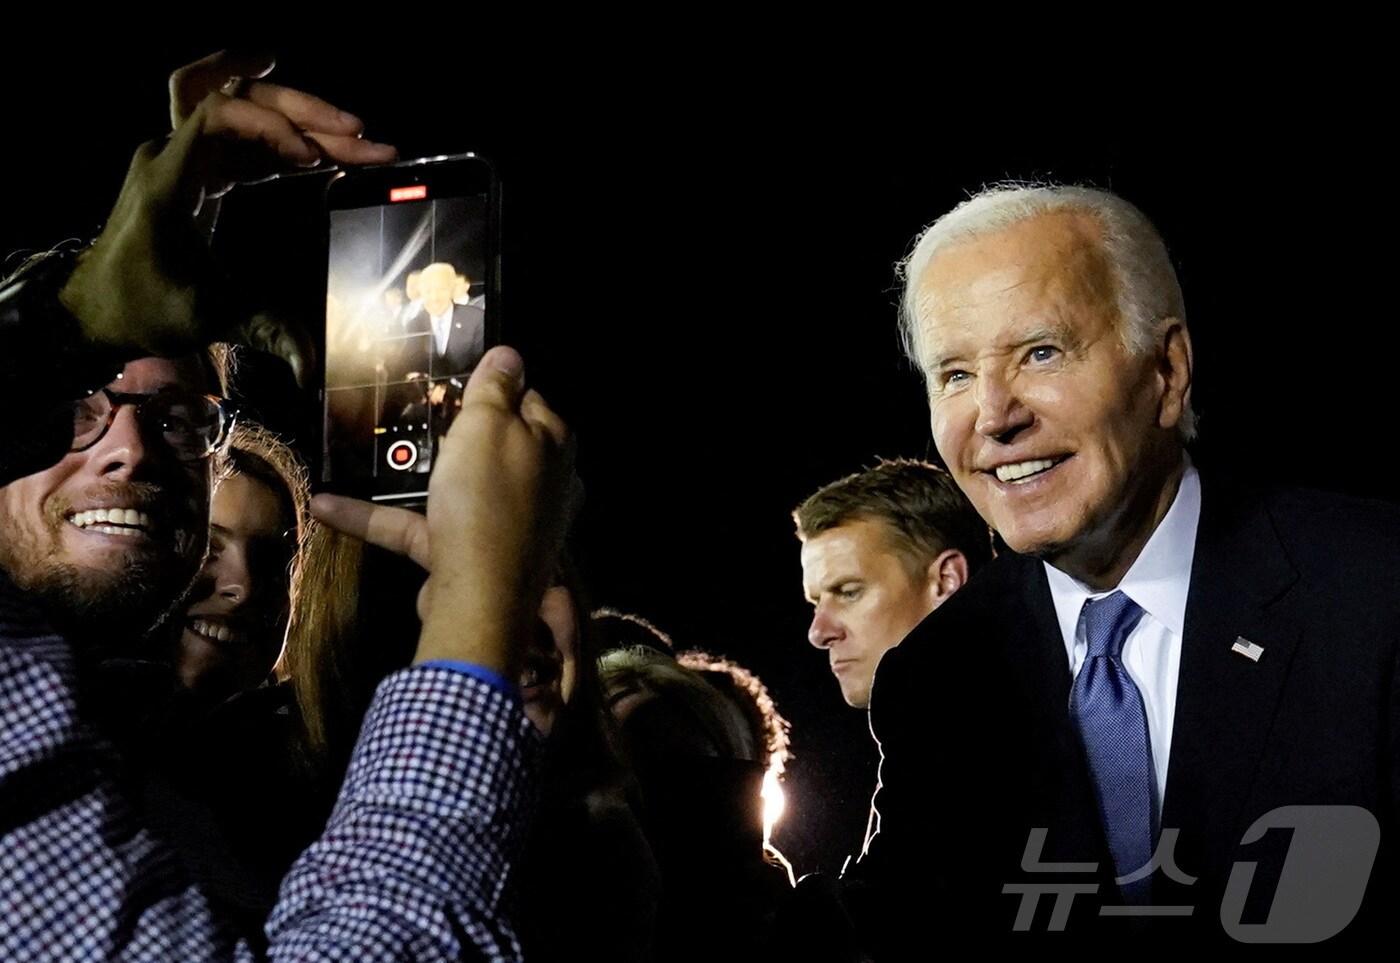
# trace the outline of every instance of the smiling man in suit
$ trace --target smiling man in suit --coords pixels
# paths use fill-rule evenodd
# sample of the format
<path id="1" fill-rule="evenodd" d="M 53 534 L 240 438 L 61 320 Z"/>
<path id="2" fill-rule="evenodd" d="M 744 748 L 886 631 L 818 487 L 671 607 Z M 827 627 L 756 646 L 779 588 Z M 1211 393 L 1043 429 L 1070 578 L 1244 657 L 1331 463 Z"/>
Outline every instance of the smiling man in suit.
<path id="1" fill-rule="evenodd" d="M 928 945 L 946 928 L 1020 937 L 1026 928 L 1102 936 L 1149 927 L 1162 938 L 1303 942 L 1362 933 L 1380 921 L 1394 891 L 1387 831 L 1395 824 L 1399 751 L 1400 513 L 1388 506 L 1315 493 L 1242 489 L 1191 464 L 1193 352 L 1180 289 L 1162 240 L 1140 211 L 1114 195 L 1078 187 L 1015 187 L 986 190 L 938 220 L 921 236 L 903 267 L 905 343 L 926 379 L 933 439 L 953 478 L 1009 549 L 886 655 L 873 682 L 870 723 L 882 749 L 879 831 L 855 873 L 876 897 L 854 905 L 881 960 Z M 1016 921 L 1030 889 L 1054 883 L 1081 887 L 1051 891 L 1036 917 Z M 1230 876 L 1238 862 L 1257 862 L 1252 885 Z M 1058 893 L 1069 916 L 1055 923 L 1049 907 Z M 1253 830 L 1255 822 L 1270 813 L 1282 831 Z"/>
<path id="2" fill-rule="evenodd" d="M 421 309 L 404 323 L 408 333 L 430 333 L 432 337 L 428 345 L 428 371 L 434 379 L 469 374 L 485 351 L 485 324 L 483 308 L 466 302 L 471 285 L 469 280 L 447 262 L 435 262 L 409 277 L 408 294 Z"/>

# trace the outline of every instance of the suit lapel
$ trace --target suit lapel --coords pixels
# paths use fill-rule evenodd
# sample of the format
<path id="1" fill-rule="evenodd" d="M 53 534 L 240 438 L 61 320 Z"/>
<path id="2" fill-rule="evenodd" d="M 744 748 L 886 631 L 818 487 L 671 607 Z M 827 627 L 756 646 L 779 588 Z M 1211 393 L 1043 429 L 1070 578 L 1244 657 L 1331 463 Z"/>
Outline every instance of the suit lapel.
<path id="1" fill-rule="evenodd" d="M 1177 864 L 1191 876 L 1220 869 L 1239 839 L 1241 811 L 1256 780 L 1265 744 L 1299 637 L 1299 620 L 1293 617 L 1288 592 L 1297 579 L 1262 501 L 1203 484 L 1202 508 L 1186 610 L 1178 688 L 1162 826 L 1182 830 L 1176 851 Z M 1233 649 L 1240 640 L 1258 656 L 1257 661 Z"/>
<path id="2" fill-rule="evenodd" d="M 1095 793 L 1077 730 L 1070 719 L 1068 707 L 1072 682 L 1068 657 L 1043 565 L 1038 560 L 1018 556 L 1022 589 L 1017 624 L 1022 627 L 1013 656 L 1013 671 L 1020 673 L 1020 686 L 1030 714 L 1025 723 L 1034 746 L 1029 756 L 1031 824 L 1050 828 L 1044 851 L 1045 862 L 1097 861 L 1102 868 L 1108 866 Z"/>
<path id="3" fill-rule="evenodd" d="M 1032 626 L 1030 667 L 1034 674 L 1035 683 L 1034 690 L 1040 703 L 1040 712 L 1051 718 L 1068 718 L 1068 703 L 1072 681 L 1067 653 L 1061 633 L 1052 596 L 1042 563 L 1027 557 L 1024 561 L 1026 568 L 1025 624 Z"/>

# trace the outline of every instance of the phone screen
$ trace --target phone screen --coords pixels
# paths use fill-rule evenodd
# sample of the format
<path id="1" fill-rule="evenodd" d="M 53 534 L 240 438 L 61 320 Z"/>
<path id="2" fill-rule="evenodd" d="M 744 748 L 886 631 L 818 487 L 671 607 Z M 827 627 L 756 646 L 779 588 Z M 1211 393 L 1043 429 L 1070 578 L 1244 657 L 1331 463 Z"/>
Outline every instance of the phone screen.
<path id="1" fill-rule="evenodd" d="M 331 192 L 326 297 L 325 375 L 320 487 L 390 503 L 412 505 L 424 502 L 434 456 L 460 407 L 466 380 L 494 338 L 487 314 L 493 312 L 494 244 L 493 191 L 478 177 L 466 176 L 449 161 L 444 165 L 425 164 L 378 170 Z"/>

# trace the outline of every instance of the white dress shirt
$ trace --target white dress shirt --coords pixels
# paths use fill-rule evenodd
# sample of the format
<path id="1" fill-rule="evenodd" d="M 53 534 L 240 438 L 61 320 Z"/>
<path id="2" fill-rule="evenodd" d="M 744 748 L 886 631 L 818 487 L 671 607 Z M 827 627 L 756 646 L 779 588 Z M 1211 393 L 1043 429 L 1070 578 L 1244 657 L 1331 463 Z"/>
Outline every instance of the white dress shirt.
<path id="1" fill-rule="evenodd" d="M 1155 810 L 1159 815 L 1165 792 L 1174 717 L 1187 597 L 1200 511 L 1200 486 L 1198 473 L 1188 460 L 1174 502 L 1118 585 L 1119 589 L 1145 612 L 1126 639 L 1122 651 L 1122 664 L 1142 695 L 1146 713 L 1157 794 Z M 1087 655 L 1087 636 L 1081 616 L 1085 600 L 1100 598 L 1111 593 L 1095 591 L 1045 562 L 1045 568 L 1072 674 L 1076 677 Z"/>
<path id="2" fill-rule="evenodd" d="M 453 310 L 450 306 L 444 314 L 436 316 L 431 316 L 431 324 L 438 355 L 445 355 L 452 325 Z"/>

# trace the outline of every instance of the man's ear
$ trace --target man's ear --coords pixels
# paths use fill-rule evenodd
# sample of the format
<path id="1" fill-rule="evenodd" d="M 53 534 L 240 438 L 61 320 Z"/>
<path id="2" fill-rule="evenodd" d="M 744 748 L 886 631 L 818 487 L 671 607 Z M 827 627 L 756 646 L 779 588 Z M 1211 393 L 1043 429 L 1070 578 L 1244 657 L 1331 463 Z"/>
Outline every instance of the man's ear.
<path id="1" fill-rule="evenodd" d="M 1157 374 L 1161 382 L 1162 395 L 1158 417 L 1159 428 L 1169 429 L 1177 427 L 1186 412 L 1190 397 L 1193 373 L 1193 350 L 1189 333 L 1184 323 L 1174 318 L 1168 318 L 1164 326 Z"/>
<path id="2" fill-rule="evenodd" d="M 929 564 L 927 571 L 927 598 L 931 609 L 936 608 L 966 583 L 969 577 L 967 561 L 962 552 L 956 549 L 946 549 Z"/>

